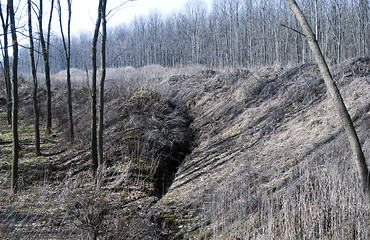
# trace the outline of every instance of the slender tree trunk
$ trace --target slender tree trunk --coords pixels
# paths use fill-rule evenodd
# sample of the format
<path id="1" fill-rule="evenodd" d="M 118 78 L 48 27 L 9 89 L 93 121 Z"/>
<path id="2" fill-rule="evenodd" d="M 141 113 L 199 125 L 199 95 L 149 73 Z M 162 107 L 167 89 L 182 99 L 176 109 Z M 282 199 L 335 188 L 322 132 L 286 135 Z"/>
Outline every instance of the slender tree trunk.
<path id="1" fill-rule="evenodd" d="M 361 50 L 363 55 L 363 56 L 367 56 L 369 53 L 369 30 L 368 32 L 369 26 L 369 18 L 368 14 L 369 10 L 369 2 L 366 0 L 360 0 L 360 4 L 361 14 L 360 12 L 361 17 L 360 26 L 361 24 L 362 46 Z"/>
<path id="2" fill-rule="evenodd" d="M 11 190 L 12 194 L 16 194 L 18 187 L 18 164 L 19 152 L 18 129 L 18 80 L 17 76 L 18 64 L 18 45 L 16 32 L 15 19 L 15 15 L 13 3 L 13 0 L 8 0 L 7 12 L 8 12 L 10 19 L 10 24 L 12 40 L 13 57 L 12 70 L 12 125 L 13 145 L 12 149 L 13 155 L 12 165 L 11 182 Z"/>
<path id="3" fill-rule="evenodd" d="M 71 82 L 70 63 L 70 56 L 67 61 L 67 79 L 68 97 L 68 110 L 69 116 L 70 134 L 70 139 L 73 144 L 74 141 L 74 137 L 75 139 L 74 133 L 74 129 L 73 112 L 72 93 Z"/>
<path id="4" fill-rule="evenodd" d="M 67 69 L 67 78 L 68 100 L 68 113 L 69 117 L 70 133 L 70 139 L 73 144 L 74 138 L 74 133 L 73 112 L 72 95 L 71 82 L 70 66 L 71 54 L 71 40 L 70 35 L 71 13 L 71 4 L 72 4 L 71 0 L 67 0 L 68 8 L 68 17 L 67 38 L 67 42 L 66 42 L 63 29 L 62 18 L 62 11 L 61 7 L 60 0 L 58 0 L 57 3 L 58 9 L 59 21 L 62 38 L 63 45 L 65 54 Z"/>
<path id="5" fill-rule="evenodd" d="M 4 76 L 6 85 L 7 103 L 7 118 L 8 124 L 11 124 L 12 106 L 12 92 L 10 72 L 9 56 L 8 49 L 8 44 L 7 33 L 4 33 L 4 57 L 3 55 L 4 63 Z"/>
<path id="6" fill-rule="evenodd" d="M 316 0 L 314 1 L 315 17 L 315 35 L 316 41 L 320 41 L 318 40 L 319 38 L 319 16 L 318 18 L 319 14 L 318 5 L 318 0 Z"/>
<path id="7" fill-rule="evenodd" d="M 102 167 L 104 162 L 103 155 L 103 143 L 104 121 L 104 86 L 106 75 L 106 39 L 107 35 L 106 26 L 106 6 L 107 0 L 103 0 L 102 7 L 102 11 L 101 15 L 102 21 L 102 26 L 101 47 L 101 68 L 102 70 L 100 82 L 99 99 L 100 100 L 99 107 L 99 128 L 98 143 L 99 163 L 100 167 Z"/>
<path id="8" fill-rule="evenodd" d="M 71 142 L 75 141 L 74 140 L 74 132 L 73 113 L 72 97 L 71 80 L 70 66 L 71 54 L 71 13 L 72 15 L 71 8 L 71 0 L 68 0 L 68 15 L 67 44 L 66 61 L 67 59 L 67 77 L 68 97 L 69 116 L 70 126 L 70 134 Z"/>
<path id="9" fill-rule="evenodd" d="M 32 71 L 33 83 L 33 104 L 35 119 L 34 119 L 35 141 L 35 152 L 36 156 L 40 156 L 41 155 L 40 146 L 40 141 L 39 120 L 39 112 L 38 103 L 37 92 L 38 86 L 37 73 L 35 61 L 34 50 L 33 34 L 32 29 L 32 15 L 31 0 L 28 0 L 28 25 L 29 31 L 30 51 L 30 58 Z"/>
<path id="10" fill-rule="evenodd" d="M 70 65 L 70 57 L 67 61 L 67 79 L 68 97 L 68 106 L 70 131 L 70 139 L 73 144 L 74 141 L 74 137 L 75 139 L 74 133 L 74 129 L 73 112 L 72 94 L 71 82 Z"/>
<path id="11" fill-rule="evenodd" d="M 46 130 L 47 134 L 51 134 L 52 122 L 52 104 L 51 81 L 50 71 L 49 54 L 50 39 L 51 27 L 52 16 L 54 5 L 54 0 L 51 0 L 51 7 L 48 26 L 47 36 L 47 40 L 45 41 L 42 24 L 43 14 L 43 0 L 40 0 L 39 5 L 39 14 L 38 18 L 40 35 L 40 42 L 41 42 L 44 64 L 45 74 L 45 78 L 47 93 L 47 107 L 46 126 Z"/>
<path id="12" fill-rule="evenodd" d="M 7 113 L 7 118 L 8 124 L 11 124 L 11 118 L 12 110 L 11 103 L 12 99 L 11 88 L 10 65 L 9 63 L 8 42 L 8 34 L 9 14 L 6 14 L 6 18 L 5 19 L 2 11 L 0 11 L 0 17 L 2 22 L 3 34 L 3 50 L 4 48 L 3 55 L 3 70 L 5 82 L 7 99 L 7 105 L 6 103 Z M 0 9 L 2 9 L 1 2 L 0 4 Z"/>
<path id="13" fill-rule="evenodd" d="M 352 150 L 363 189 L 366 195 L 367 200 L 370 205 L 370 178 L 368 169 L 366 163 L 365 157 L 362 150 L 358 137 L 354 128 L 352 121 L 343 101 L 343 100 L 334 80 L 333 79 L 325 60 L 317 43 L 315 36 L 312 31 L 304 15 L 298 6 L 295 0 L 285 0 L 288 2 L 289 6 L 298 19 L 317 63 L 326 85 L 331 96 L 333 102 L 336 107 L 349 141 Z"/>
<path id="14" fill-rule="evenodd" d="M 280 56 L 279 52 L 280 54 L 278 34 L 278 29 L 276 29 L 274 33 L 275 43 L 275 61 L 274 63 L 278 65 L 280 65 Z"/>
<path id="15" fill-rule="evenodd" d="M 92 72 L 91 95 L 91 116 L 92 120 L 91 125 L 91 150 L 94 176 L 95 177 L 98 166 L 97 140 L 97 97 L 96 99 L 97 91 L 96 83 L 97 79 L 97 45 L 99 34 L 99 30 L 101 23 L 102 7 L 103 0 L 99 0 L 98 15 L 95 25 L 94 35 L 92 45 Z"/>

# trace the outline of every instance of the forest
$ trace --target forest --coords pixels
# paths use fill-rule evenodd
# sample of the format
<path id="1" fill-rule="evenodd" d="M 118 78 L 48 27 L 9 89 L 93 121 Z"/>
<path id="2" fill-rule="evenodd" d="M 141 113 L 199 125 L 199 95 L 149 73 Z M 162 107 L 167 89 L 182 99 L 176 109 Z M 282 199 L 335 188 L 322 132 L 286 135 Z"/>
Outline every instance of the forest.
<path id="1" fill-rule="evenodd" d="M 77 13 L 72 11 L 73 0 L 0 0 L 0 44 L 0 239 L 155 239 L 162 240 L 197 239 L 370 239 L 370 177 L 368 168 L 370 153 L 370 59 L 369 2 L 365 0 L 211 0 L 188 0 L 180 10 L 165 14 L 158 10 L 136 16 L 131 22 L 110 26 L 111 14 L 124 16 L 127 3 L 135 7 L 137 0 L 122 0 L 115 9 L 109 9 L 108 0 L 96 1 L 96 16 L 93 30 L 71 34 L 71 21 Z"/>
<path id="2" fill-rule="evenodd" d="M 185 66 L 192 64 L 199 64 L 211 67 L 253 67 L 257 66 L 299 64 L 313 61 L 312 55 L 302 35 L 293 33 L 289 28 L 299 30 L 299 26 L 284 0 L 276 0 L 257 1 L 249 0 L 214 0 L 210 10 L 206 3 L 201 1 L 189 1 L 182 11 L 163 16 L 160 12 L 152 12 L 147 16 L 137 17 L 131 23 L 111 28 L 108 20 L 107 45 L 107 66 L 115 68 L 126 66 L 141 67 L 148 65 L 157 64 L 167 67 Z M 369 3 L 365 0 L 301 0 L 299 2 L 307 18 L 313 29 L 322 50 L 330 64 L 335 64 L 352 57 L 369 55 L 369 37 L 368 15 Z M 90 69 L 90 62 L 92 34 L 81 32 L 79 36 L 72 36 L 71 43 L 71 68 L 85 69 L 86 64 Z M 54 73 L 65 69 L 65 59 L 63 53 L 63 45 L 58 31 L 51 37 L 50 62 Z M 24 49 L 20 51 L 20 68 L 26 72 L 30 72 L 28 52 Z M 123 8 L 118 14 L 126 14 Z"/>

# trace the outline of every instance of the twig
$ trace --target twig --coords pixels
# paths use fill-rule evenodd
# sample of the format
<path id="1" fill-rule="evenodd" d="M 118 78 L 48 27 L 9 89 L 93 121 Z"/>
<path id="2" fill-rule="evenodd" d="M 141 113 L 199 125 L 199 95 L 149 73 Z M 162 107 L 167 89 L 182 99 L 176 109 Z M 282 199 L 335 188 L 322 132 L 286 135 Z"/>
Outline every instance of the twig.
<path id="1" fill-rule="evenodd" d="M 306 35 L 295 29 L 285 25 L 283 24 L 279 24 L 282 26 L 299 34 L 305 37 L 306 37 Z"/>

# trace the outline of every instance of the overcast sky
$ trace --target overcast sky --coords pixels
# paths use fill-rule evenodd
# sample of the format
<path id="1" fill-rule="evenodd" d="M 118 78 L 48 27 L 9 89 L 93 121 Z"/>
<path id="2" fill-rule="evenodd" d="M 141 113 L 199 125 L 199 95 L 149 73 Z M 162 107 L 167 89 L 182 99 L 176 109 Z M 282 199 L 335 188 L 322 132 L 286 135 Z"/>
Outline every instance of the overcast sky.
<path id="1" fill-rule="evenodd" d="M 136 0 L 126 4 L 111 17 L 108 22 L 108 26 L 115 26 L 119 24 L 124 22 L 129 23 L 136 15 L 145 15 L 152 11 L 158 10 L 166 14 L 170 12 L 182 9 L 188 0 Z M 94 27 L 94 23 L 96 19 L 97 13 L 98 4 L 98 0 L 72 0 L 72 21 L 71 28 L 72 34 L 76 34 L 82 31 L 91 31 Z M 108 10 L 113 9 L 118 6 L 124 2 L 124 0 L 108 0 Z"/>
<path id="2" fill-rule="evenodd" d="M 174 11 L 178 11 L 185 8 L 185 4 L 189 1 L 203 1 L 209 4 L 214 0 L 135 0 L 127 3 L 110 15 L 108 22 L 108 28 L 116 26 L 123 23 L 129 23 L 136 16 L 144 16 L 153 11 L 157 11 L 161 12 L 165 15 Z M 96 20 L 99 0 L 72 0 L 72 12 L 71 29 L 72 35 L 77 35 L 81 32 L 92 32 L 94 28 L 94 23 Z M 27 26 L 27 1 L 23 0 L 15 0 L 15 5 L 17 8 L 18 26 Z M 52 30 L 53 34 L 60 34 L 58 15 L 57 11 L 53 11 L 53 26 Z M 127 0 L 108 0 L 107 12 L 120 6 Z M 63 11 L 62 15 L 64 30 L 66 30 L 68 16 L 67 11 L 66 0 L 61 0 L 62 7 Z M 50 8 L 50 1 L 44 0 L 44 31 L 47 27 L 47 21 Z M 28 41 L 25 36 L 20 36 L 18 40 L 25 45 Z M 4 11 L 6 4 L 2 2 L 2 10 Z M 37 27 L 35 16 L 34 17 L 33 24 Z M 0 38 L 0 42 L 2 42 L 2 38 Z"/>

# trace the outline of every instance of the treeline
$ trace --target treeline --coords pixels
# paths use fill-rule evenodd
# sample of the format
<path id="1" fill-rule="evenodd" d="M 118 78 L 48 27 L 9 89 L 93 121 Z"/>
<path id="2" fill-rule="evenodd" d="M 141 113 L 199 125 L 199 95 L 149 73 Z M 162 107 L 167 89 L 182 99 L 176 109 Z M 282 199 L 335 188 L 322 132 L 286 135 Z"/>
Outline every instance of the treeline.
<path id="1" fill-rule="evenodd" d="M 153 12 L 147 16 L 135 18 L 130 24 L 123 24 L 117 27 L 108 29 L 107 48 L 107 63 L 109 67 L 116 67 L 129 66 L 140 67 L 151 64 L 159 64 L 163 66 L 170 67 L 192 64 L 201 64 L 213 67 L 248 67 L 277 64 L 298 64 L 312 61 L 312 56 L 304 37 L 295 31 L 300 31 L 299 25 L 285 2 L 281 0 L 266 0 L 262 1 L 248 0 L 214 0 L 210 8 L 204 1 L 189 0 L 183 10 L 164 17 L 159 12 Z M 367 0 L 302 0 L 298 2 L 304 11 L 318 40 L 319 44 L 329 63 L 334 64 L 352 57 L 369 55 L 369 4 Z M 82 69 L 89 68 L 90 58 L 91 34 L 83 33 L 72 38 L 71 49 L 71 67 Z M 58 37 L 53 38 L 51 51 L 51 63 L 54 72 L 64 69 L 65 64 L 62 50 L 62 43 Z M 25 59 L 22 69 L 28 70 L 27 57 Z M 116 14 L 125 14 L 123 10 Z"/>
<path id="2" fill-rule="evenodd" d="M 244 0 L 214 0 L 211 11 L 207 12 L 207 5 L 201 1 L 189 1 L 183 11 L 164 18 L 158 13 L 154 13 L 145 18 L 136 18 L 131 25 L 124 25 L 111 30 L 109 41 L 111 47 L 109 48 L 112 65 L 117 67 L 128 65 L 138 67 L 150 64 L 160 64 L 164 66 L 171 66 L 191 64 L 204 64 L 210 66 L 224 67 L 235 66 L 249 66 L 293 63 L 298 64 L 311 60 L 311 54 L 305 41 L 304 37 L 281 25 L 281 24 L 299 31 L 300 27 L 284 1 L 268 0 L 264 1 Z M 322 49 L 329 61 L 336 63 L 351 57 L 368 54 L 368 20 L 368 2 L 361 0 L 333 0 L 304 0 L 301 4 L 316 34 Z"/>

